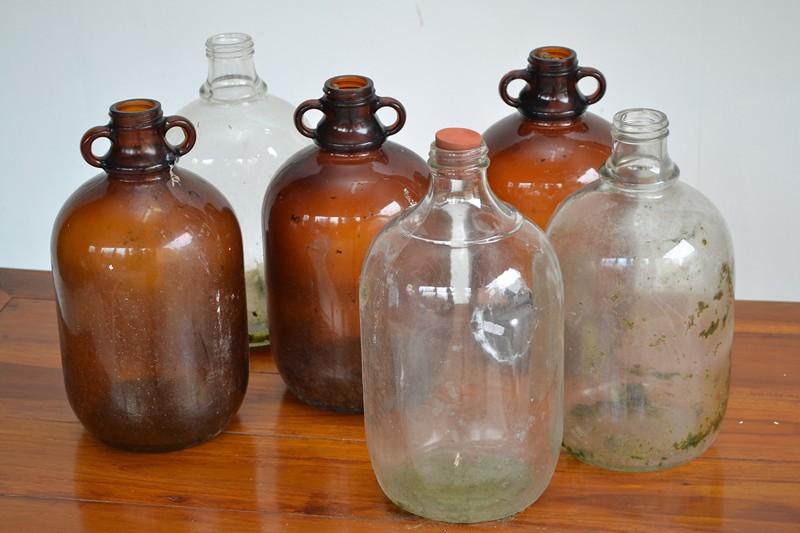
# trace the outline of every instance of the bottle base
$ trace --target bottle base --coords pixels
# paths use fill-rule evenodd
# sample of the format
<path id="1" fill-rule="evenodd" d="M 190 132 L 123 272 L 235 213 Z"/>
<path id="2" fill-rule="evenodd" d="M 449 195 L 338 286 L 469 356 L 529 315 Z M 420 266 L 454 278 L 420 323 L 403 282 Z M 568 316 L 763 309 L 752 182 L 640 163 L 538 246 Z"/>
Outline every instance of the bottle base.
<path id="1" fill-rule="evenodd" d="M 166 443 L 152 445 L 142 444 L 129 444 L 105 439 L 91 432 L 89 432 L 95 439 L 107 446 L 120 450 L 138 453 L 164 453 L 177 451 L 197 446 L 205 443 L 217 437 L 223 432 L 224 426 L 217 431 L 209 435 L 186 442 Z"/>
<path id="2" fill-rule="evenodd" d="M 670 469 L 689 463 L 702 455 L 711 445 L 716 435 L 711 435 L 705 442 L 701 443 L 689 453 L 685 452 L 666 456 L 667 455 L 648 457 L 635 454 L 624 457 L 594 453 L 564 444 L 563 448 L 576 459 L 585 464 L 610 471 L 625 472 L 652 472 Z"/>
<path id="3" fill-rule="evenodd" d="M 499 520 L 513 515 L 525 509 L 536 500 L 544 489 L 544 485 L 537 490 L 535 481 L 532 477 L 530 465 L 520 460 L 487 455 L 463 456 L 457 452 L 434 451 L 420 454 L 388 474 L 380 484 L 389 499 L 400 508 L 411 513 L 428 519 L 453 523 L 473 523 Z"/>
<path id="4" fill-rule="evenodd" d="M 309 406 L 322 410 L 335 412 L 341 414 L 364 414 L 363 405 L 358 406 L 348 405 L 333 404 L 312 398 L 299 392 L 293 387 L 287 383 L 286 385 L 291 394 L 295 396 L 299 400 Z"/>

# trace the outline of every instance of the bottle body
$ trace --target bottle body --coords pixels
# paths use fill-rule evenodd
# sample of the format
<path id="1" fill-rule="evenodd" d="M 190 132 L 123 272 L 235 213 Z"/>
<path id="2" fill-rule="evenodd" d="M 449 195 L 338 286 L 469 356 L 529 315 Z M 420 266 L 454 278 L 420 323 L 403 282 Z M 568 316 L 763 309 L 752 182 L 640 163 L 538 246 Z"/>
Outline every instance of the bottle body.
<path id="1" fill-rule="evenodd" d="M 562 418 L 562 287 L 556 259 L 543 233 L 518 213 L 492 199 L 487 202 L 471 199 L 435 201 L 436 174 L 432 190 L 421 203 L 387 226 L 375 239 L 363 267 L 360 292 L 366 437 L 373 469 L 385 494 L 399 507 L 426 518 L 461 523 L 494 520 L 519 512 L 539 497 L 553 475 L 561 444 Z"/>
<path id="2" fill-rule="evenodd" d="M 118 173 L 107 166 L 106 171 L 90 180 L 73 194 L 57 216 L 52 239 L 52 261 L 66 393 L 76 415 L 90 433 L 110 445 L 135 451 L 168 451 L 196 444 L 218 435 L 241 404 L 248 382 L 248 357 L 241 236 L 235 216 L 224 197 L 200 177 L 179 168 L 160 168 L 149 171 Z M 112 152 L 123 146 L 122 134 L 112 133 Z"/>
<path id="3" fill-rule="evenodd" d="M 286 101 L 268 93 L 264 82 L 258 78 L 252 61 L 253 47 L 252 40 L 244 34 L 220 34 L 209 39 L 206 46 L 209 59 L 209 79 L 201 89 L 199 98 L 180 110 L 179 114 L 191 120 L 198 133 L 198 140 L 193 150 L 180 160 L 182 166 L 201 175 L 219 189 L 231 203 L 242 230 L 250 344 L 255 347 L 269 342 L 260 201 L 268 185 L 278 168 L 292 155 L 308 143 L 293 128 L 293 107 Z"/>
<path id="4" fill-rule="evenodd" d="M 358 307 L 358 280 L 362 263 L 372 239 L 383 226 L 423 196 L 427 181 L 422 160 L 410 151 L 392 142 L 370 152 L 350 155 L 332 153 L 313 146 L 302 150 L 282 168 L 269 190 L 264 202 L 265 240 L 267 247 L 269 307 L 282 310 L 271 322 L 273 354 L 280 373 L 292 392 L 305 402 L 315 406 L 349 412 L 360 412 L 362 408 L 361 358 Z"/>
<path id="5" fill-rule="evenodd" d="M 555 216 L 548 231 L 559 258 L 565 282 L 565 447 L 584 462 L 615 470 L 655 470 L 683 463 L 701 454 L 713 442 L 727 405 L 734 312 L 733 259 L 731 240 L 721 215 L 702 194 L 677 180 L 677 169 L 663 155 L 661 163 L 640 164 L 644 142 L 628 144 L 619 142 L 599 181 L 569 198 Z M 614 168 L 612 161 L 618 155 L 635 169 L 669 167 L 666 177 L 645 183 L 624 180 L 626 168 Z"/>
<path id="6" fill-rule="evenodd" d="M 603 118 L 585 111 L 588 106 L 600 100 L 605 93 L 605 79 L 599 71 L 589 67 L 579 67 L 575 51 L 562 47 L 540 47 L 531 52 L 527 69 L 510 71 L 500 82 L 501 99 L 519 111 L 493 124 L 484 134 L 489 151 L 491 164 L 488 170 L 489 184 L 498 197 L 512 205 L 542 228 L 546 228 L 555 209 L 571 193 L 599 178 L 598 171 L 611 152 L 610 124 Z M 592 95 L 583 95 L 576 86 L 583 77 L 594 77 L 599 85 Z M 514 80 L 523 80 L 526 84 L 517 98 L 508 94 L 508 84 Z"/>

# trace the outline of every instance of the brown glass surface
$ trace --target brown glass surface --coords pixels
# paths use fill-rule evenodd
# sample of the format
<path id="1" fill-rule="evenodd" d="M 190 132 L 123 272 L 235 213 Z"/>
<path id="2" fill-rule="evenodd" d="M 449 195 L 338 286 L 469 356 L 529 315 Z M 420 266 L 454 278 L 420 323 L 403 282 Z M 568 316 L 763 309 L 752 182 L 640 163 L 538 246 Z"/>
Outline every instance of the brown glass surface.
<path id="1" fill-rule="evenodd" d="M 579 67 L 574 52 L 562 47 L 542 47 L 531 52 L 528 69 L 511 71 L 500 81 L 500 93 L 503 100 L 519 111 L 497 122 L 483 134 L 489 150 L 490 165 L 488 169 L 489 184 L 498 197 L 514 206 L 539 226 L 545 229 L 552 214 L 565 197 L 598 177 L 597 171 L 611 153 L 610 123 L 598 116 L 585 112 L 586 107 L 598 101 L 605 93 L 605 79 L 597 70 L 587 67 Z M 582 77 L 594 77 L 599 86 L 592 95 L 583 95 L 576 86 Z M 508 84 L 517 78 L 527 83 L 517 98 L 507 93 Z"/>
<path id="2" fill-rule="evenodd" d="M 296 121 L 301 132 L 315 139 L 317 146 L 308 147 L 291 158 L 274 178 L 264 201 L 265 243 L 271 338 L 276 364 L 289 389 L 302 400 L 315 406 L 349 412 L 363 410 L 358 299 L 358 284 L 361 266 L 372 239 L 383 226 L 424 195 L 428 188 L 427 165 L 419 156 L 397 144 L 385 141 L 386 136 L 399 130 L 405 117 L 402 107 L 396 100 L 375 96 L 371 81 L 359 76 L 344 76 L 327 80 L 323 99 L 304 102 L 297 108 Z M 374 113 L 381 106 L 395 107 L 399 117 L 393 126 L 383 127 Z M 314 131 L 301 123 L 303 113 L 310 108 L 321 109 L 325 115 Z"/>
<path id="3" fill-rule="evenodd" d="M 399 510 L 383 495 L 370 466 L 361 416 L 336 414 L 307 407 L 286 391 L 269 351 L 254 352 L 250 388 L 241 410 L 218 438 L 197 447 L 167 454 L 133 454 L 103 446 L 86 434 L 69 408 L 63 389 L 58 350 L 58 332 L 50 273 L 0 269 L 0 515 L 3 531 L 149 531 L 360 532 L 464 532 L 485 531 L 604 532 L 795 531 L 800 518 L 800 356 L 800 303 L 737 301 L 730 402 L 717 439 L 703 455 L 691 463 L 661 472 L 645 473 L 608 472 L 582 463 L 563 451 L 551 484 L 537 502 L 522 513 L 502 521 L 466 526 L 428 521 Z"/>
<path id="4" fill-rule="evenodd" d="M 133 450 L 152 451 L 176 449 L 199 443 L 219 433 L 238 408 L 246 390 L 248 375 L 248 353 L 241 236 L 234 214 L 224 197 L 200 176 L 172 166 L 177 156 L 191 149 L 195 131 L 182 117 L 163 118 L 157 102 L 143 100 L 147 105 L 124 102 L 111 107 L 111 124 L 88 131 L 81 146 L 88 163 L 106 170 L 80 187 L 66 202 L 56 220 L 52 240 L 53 277 L 56 290 L 64 381 L 69 401 L 77 417 L 92 434 L 110 445 Z M 187 138 L 180 147 L 168 146 L 163 135 L 171 126 L 183 127 Z M 100 135 L 111 139 L 110 153 L 98 158 L 91 153 L 91 142 Z"/>

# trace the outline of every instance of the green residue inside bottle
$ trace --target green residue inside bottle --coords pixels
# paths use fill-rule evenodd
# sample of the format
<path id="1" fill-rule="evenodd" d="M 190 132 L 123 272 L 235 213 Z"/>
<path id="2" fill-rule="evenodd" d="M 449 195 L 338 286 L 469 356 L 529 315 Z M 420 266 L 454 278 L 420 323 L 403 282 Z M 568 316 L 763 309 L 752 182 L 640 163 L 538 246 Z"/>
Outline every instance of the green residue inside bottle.
<path id="1" fill-rule="evenodd" d="M 437 520 L 459 523 L 467 523 L 499 519 L 519 511 L 526 507 L 532 498 L 531 488 L 535 481 L 532 477 L 530 465 L 521 460 L 488 455 L 470 455 L 441 451 L 434 451 L 415 456 L 383 479 L 387 494 L 400 508 L 417 515 Z"/>
<path id="2" fill-rule="evenodd" d="M 687 434 L 687 437 L 680 441 L 674 443 L 673 446 L 676 450 L 684 450 L 698 446 L 701 443 L 710 435 L 716 431 L 724 418 L 725 409 L 723 408 L 712 420 L 706 419 L 707 423 L 696 432 Z"/>

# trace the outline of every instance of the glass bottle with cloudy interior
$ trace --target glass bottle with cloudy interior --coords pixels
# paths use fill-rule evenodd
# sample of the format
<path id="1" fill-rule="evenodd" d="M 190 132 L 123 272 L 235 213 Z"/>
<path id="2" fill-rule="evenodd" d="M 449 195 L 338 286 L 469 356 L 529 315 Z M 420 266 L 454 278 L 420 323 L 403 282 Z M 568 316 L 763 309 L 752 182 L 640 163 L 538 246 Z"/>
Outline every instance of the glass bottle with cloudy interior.
<path id="1" fill-rule="evenodd" d="M 543 232 L 493 195 L 486 182 L 487 149 L 479 134 L 469 130 L 449 129 L 440 131 L 429 155 L 433 184 L 424 200 L 385 228 L 373 242 L 362 271 L 360 293 L 365 420 L 367 441 L 373 467 L 384 493 L 401 508 L 424 517 L 451 522 L 473 522 L 497 519 L 521 511 L 540 496 L 552 476 L 560 449 L 562 430 L 563 341 L 562 286 L 556 258 Z"/>
<path id="2" fill-rule="evenodd" d="M 699 456 L 712 442 L 725 413 L 728 395 L 734 311 L 733 256 L 731 239 L 721 215 L 704 195 L 678 180 L 679 172 L 667 153 L 668 120 L 662 112 L 648 109 L 630 109 L 615 114 L 612 129 L 615 148 L 601 172 L 601 180 L 568 198 L 552 219 L 548 232 L 559 258 L 565 282 L 565 446 L 581 461 L 615 470 L 655 470 L 680 464 Z"/>
<path id="3" fill-rule="evenodd" d="M 294 128 L 293 107 L 286 101 L 268 93 L 266 84 L 256 73 L 254 61 L 254 45 L 250 36 L 242 33 L 224 33 L 212 36 L 206 42 L 206 52 L 209 62 L 208 78 L 200 88 L 200 97 L 178 112 L 192 121 L 197 131 L 197 142 L 194 150 L 181 160 L 181 165 L 202 175 L 222 191 L 232 204 L 242 229 L 244 250 L 249 335 L 251 346 L 268 343 L 267 308 L 261 229 L 261 200 L 268 185 L 279 166 L 290 156 L 307 144 Z"/>

